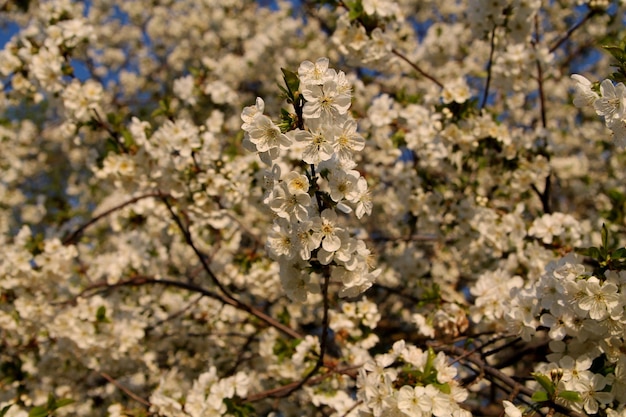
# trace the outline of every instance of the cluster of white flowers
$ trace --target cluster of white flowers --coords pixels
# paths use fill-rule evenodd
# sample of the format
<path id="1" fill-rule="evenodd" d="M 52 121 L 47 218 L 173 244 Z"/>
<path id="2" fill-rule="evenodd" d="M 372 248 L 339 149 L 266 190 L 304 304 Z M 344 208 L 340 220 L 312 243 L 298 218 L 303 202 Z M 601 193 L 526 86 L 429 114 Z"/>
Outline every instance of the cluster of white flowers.
<path id="1" fill-rule="evenodd" d="M 284 133 L 264 112 L 264 101 L 258 97 L 256 104 L 245 108 L 241 114 L 247 147 L 258 153 L 262 161 L 271 167 L 266 174 L 275 179 L 264 200 L 276 217 L 267 240 L 269 256 L 281 263 L 281 279 L 283 287 L 291 299 L 302 302 L 317 288 L 306 271 L 313 261 L 322 265 L 330 265 L 331 280 L 341 285 L 340 296 L 356 296 L 369 288 L 380 271 L 372 271 L 371 254 L 362 240 L 352 235 L 342 224 L 342 215 L 354 212 L 359 219 L 372 210 L 367 181 L 356 169 L 355 154 L 364 148 L 364 140 L 357 131 L 357 124 L 348 111 L 351 104 L 351 87 L 344 73 L 330 68 L 328 58 L 320 58 L 315 62 L 305 61 L 298 67 L 299 91 L 303 98 L 301 128 Z M 292 171 L 283 175 L 277 162 L 281 151 L 293 147 L 298 149 L 302 161 L 308 165 L 304 172 Z"/>
<path id="2" fill-rule="evenodd" d="M 293 7 L 293 1 L 32 0 L 0 3 L 1 18 L 14 33 L 0 50 L 0 244 L 0 414 L 9 417 L 32 415 L 161 416 L 453 416 L 540 413 L 584 413 L 598 417 L 626 416 L 625 278 L 623 259 L 596 260 L 563 255 L 600 240 L 599 224 L 608 223 L 615 247 L 626 247 L 625 88 L 619 75 L 596 84 L 577 74 L 573 108 L 570 72 L 582 71 L 602 81 L 610 64 L 592 54 L 591 47 L 624 38 L 625 1 L 453 0 L 397 0 L 326 1 L 323 7 Z M 282 98 L 275 87 L 282 67 L 285 84 Z M 621 48 L 613 47 L 612 56 L 626 66 Z M 607 125 L 619 146 L 607 146 Z"/>
<path id="3" fill-rule="evenodd" d="M 531 20 L 535 16 L 541 5 L 540 1 L 534 0 L 498 0 L 486 2 L 478 0 L 471 0 L 468 5 L 469 21 L 473 24 L 473 29 L 479 35 L 484 36 L 498 26 L 506 27 L 511 33 L 510 35 L 515 42 L 524 42 L 531 30 L 532 25 Z"/>
<path id="4" fill-rule="evenodd" d="M 71 50 L 77 47 L 83 42 L 93 39 L 94 31 L 83 15 L 83 4 L 68 0 L 45 1 L 27 28 L 12 38 L 0 53 L 0 73 L 5 76 L 11 76 L 11 87 L 17 92 L 38 101 L 43 100 L 43 94 L 37 91 L 39 87 L 46 93 L 61 93 L 67 86 L 67 75 L 74 72 L 72 64 L 67 58 Z"/>
<path id="5" fill-rule="evenodd" d="M 199 417 L 212 415 L 217 416 L 226 414 L 228 410 L 225 400 L 230 399 L 236 396 L 243 397 L 247 394 L 251 376 L 242 371 L 230 377 L 220 379 L 214 366 L 208 371 L 200 374 L 191 387 L 173 386 L 170 382 L 172 378 L 163 378 L 158 387 L 150 397 L 151 406 L 150 411 L 159 415 L 175 417 Z M 185 397 L 184 405 L 180 404 L 179 399 Z"/>
<path id="6" fill-rule="evenodd" d="M 590 107 L 594 108 L 597 114 L 603 117 L 606 125 L 613 133 L 614 143 L 620 147 L 626 147 L 626 86 L 621 82 L 615 84 L 612 80 L 606 79 L 599 83 L 599 88 L 582 75 L 575 74 L 571 77 L 576 81 L 574 103 L 578 108 Z"/>
<path id="7" fill-rule="evenodd" d="M 620 405 L 615 411 L 622 411 L 626 395 L 626 377 L 624 370 L 626 357 L 623 352 L 626 347 L 624 339 L 623 324 L 626 320 L 626 298 L 623 293 L 626 288 L 626 273 L 607 270 L 602 276 L 596 276 L 588 272 L 578 256 L 571 253 L 559 260 L 551 262 L 542 276 L 531 285 L 513 290 L 512 304 L 506 306 L 507 311 L 504 316 L 510 327 L 518 332 L 525 340 L 529 340 L 542 330 L 547 332 L 551 354 L 547 355 L 548 362 L 536 364 L 536 371 L 548 376 L 554 381 L 557 391 L 573 391 L 580 395 L 580 400 L 560 399 L 569 407 L 580 412 L 596 414 L 600 408 L 610 408 L 614 400 Z"/>
<path id="8" fill-rule="evenodd" d="M 469 411 L 461 408 L 458 403 L 467 399 L 467 391 L 459 385 L 455 378 L 458 370 L 449 364 L 446 355 L 441 352 L 437 354 L 431 350 L 424 351 L 401 340 L 396 342 L 388 353 L 377 355 L 360 368 L 357 383 L 358 388 L 357 397 L 361 402 L 358 410 L 374 417 L 387 416 L 404 416 L 468 417 L 472 415 Z"/>
<path id="9" fill-rule="evenodd" d="M 543 244 L 552 244 L 554 239 L 557 238 L 561 240 L 560 244 L 567 244 L 573 247 L 578 247 L 582 244 L 581 237 L 581 227 L 578 221 L 568 214 L 558 212 L 556 213 L 544 214 L 542 217 L 536 218 L 528 231 L 528 234 L 542 240 Z"/>

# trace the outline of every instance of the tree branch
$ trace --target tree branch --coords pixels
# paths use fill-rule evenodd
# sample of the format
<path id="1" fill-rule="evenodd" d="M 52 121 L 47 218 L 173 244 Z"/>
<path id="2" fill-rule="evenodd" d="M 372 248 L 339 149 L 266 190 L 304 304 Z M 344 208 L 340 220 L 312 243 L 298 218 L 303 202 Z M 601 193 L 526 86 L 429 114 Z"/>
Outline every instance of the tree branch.
<path id="1" fill-rule="evenodd" d="M 444 88 L 444 85 L 433 76 L 427 73 L 423 70 L 416 64 L 409 60 L 405 55 L 395 48 L 392 48 L 391 52 L 407 63 L 416 71 L 424 77 L 435 83 L 439 87 L 442 89 Z"/>
<path id="2" fill-rule="evenodd" d="M 157 279 L 145 276 L 138 275 L 127 280 L 118 282 L 114 284 L 98 283 L 91 286 L 82 291 L 76 298 L 83 297 L 87 297 L 100 292 L 121 287 L 129 286 L 160 285 L 178 288 L 182 289 L 218 300 L 224 303 L 246 312 L 256 317 L 271 327 L 273 327 L 290 337 L 298 339 L 303 338 L 303 335 L 291 328 L 285 325 L 263 312 L 229 296 L 211 291 L 202 287 L 189 283 L 165 279 Z M 92 294 L 87 294 L 92 290 L 99 289 Z"/>
<path id="3" fill-rule="evenodd" d="M 75 231 L 65 236 L 62 240 L 63 245 L 68 245 L 77 243 L 78 240 L 86 229 L 101 219 L 108 216 L 113 213 L 127 206 L 135 203 L 143 199 L 153 197 L 157 197 L 162 198 L 168 195 L 164 194 L 159 191 L 138 196 L 131 199 L 112 208 L 107 210 L 100 214 L 94 217 L 90 220 L 76 229 Z"/>
<path id="4" fill-rule="evenodd" d="M 108 374 L 104 372 L 98 372 L 98 374 L 123 392 L 131 398 L 147 407 L 151 406 L 150 402 L 140 397 L 136 394 L 131 391 Z"/>
<path id="5" fill-rule="evenodd" d="M 490 85 L 492 76 L 493 58 L 495 50 L 495 36 L 497 28 L 497 25 L 494 25 L 491 33 L 490 46 L 490 50 L 489 57 L 487 65 L 487 77 L 484 90 L 483 95 L 480 106 L 481 111 L 485 106 L 488 98 Z"/>
<path id="6" fill-rule="evenodd" d="M 180 216 L 175 213 L 172 206 L 169 202 L 167 196 L 163 195 L 160 199 L 168 209 L 172 218 L 178 227 L 186 242 L 195 253 L 203 268 L 215 286 L 226 296 L 234 300 L 230 293 L 223 285 L 212 271 L 204 254 L 197 248 L 189 231 L 182 222 Z"/>
<path id="7" fill-rule="evenodd" d="M 511 392 L 518 392 L 530 398 L 534 393 L 534 391 L 527 387 L 519 383 L 512 378 L 501 371 L 489 365 L 481 359 L 479 358 L 477 354 L 470 354 L 464 349 L 454 346 L 443 345 L 433 346 L 436 351 L 442 351 L 450 355 L 462 357 L 461 361 L 467 361 L 478 367 L 484 374 L 495 378 L 509 387 Z M 573 417 L 584 417 L 584 415 L 578 412 L 569 409 L 563 406 L 550 401 L 547 405 L 560 413 Z"/>
<path id="8" fill-rule="evenodd" d="M 552 53 L 556 51 L 561 45 L 571 37 L 573 33 L 592 17 L 598 12 L 594 9 L 591 9 L 579 22 L 575 24 L 567 31 L 565 35 L 558 40 L 553 46 L 549 48 L 549 52 Z"/>
<path id="9" fill-rule="evenodd" d="M 250 395 L 245 398 L 245 402 L 254 402 L 269 398 L 279 398 L 284 397 L 305 384 L 315 384 L 335 374 L 341 374 L 348 375 L 353 378 L 356 378 L 356 370 L 360 368 L 363 365 L 357 365 L 355 366 L 350 366 L 339 369 L 333 369 L 319 376 L 310 378 L 303 382 L 302 380 L 293 382 L 280 387 L 274 388 L 258 393 Z"/>

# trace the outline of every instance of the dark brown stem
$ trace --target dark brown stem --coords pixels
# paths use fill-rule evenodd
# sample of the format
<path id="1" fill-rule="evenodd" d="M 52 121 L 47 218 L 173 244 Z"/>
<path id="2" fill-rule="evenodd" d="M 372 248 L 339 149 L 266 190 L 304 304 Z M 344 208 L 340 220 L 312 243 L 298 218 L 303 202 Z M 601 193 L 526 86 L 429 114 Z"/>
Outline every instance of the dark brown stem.
<path id="1" fill-rule="evenodd" d="M 547 121 L 545 97 L 544 86 L 544 78 L 542 65 L 539 59 L 536 59 L 537 77 L 539 98 L 540 114 L 542 127 L 544 131 L 547 129 Z M 545 184 L 543 194 L 533 185 L 533 190 L 538 193 L 541 200 L 544 213 L 549 215 L 552 211 L 551 204 L 551 173 L 548 173 L 545 179 Z M 533 46 L 536 52 L 539 42 L 539 18 L 537 14 L 535 17 L 535 42 L 533 42 Z M 548 141 L 547 136 L 544 136 L 543 141 L 543 153 L 549 161 L 550 157 L 548 151 Z"/>
<path id="2" fill-rule="evenodd" d="M 154 192 L 135 197 L 110 209 L 109 209 L 98 215 L 79 227 L 73 232 L 68 235 L 61 240 L 64 245 L 75 244 L 85 230 L 86 229 L 101 219 L 108 216 L 113 213 L 127 206 L 135 203 L 143 199 L 152 197 L 156 197 L 160 198 L 168 196 L 160 192 Z"/>
<path id="3" fill-rule="evenodd" d="M 299 389 L 307 383 L 321 368 L 325 363 L 325 354 L 327 349 L 329 328 L 329 307 L 328 290 L 330 278 L 330 271 L 326 268 L 324 275 L 324 281 L 322 285 L 323 308 L 322 331 L 320 342 L 320 352 L 317 360 L 314 366 L 301 380 L 294 384 L 290 384 L 289 388 L 287 388 L 278 396 L 286 396 Z"/>
<path id="4" fill-rule="evenodd" d="M 193 250 L 205 271 L 215 286 L 226 296 L 234 300 L 229 291 L 224 286 L 213 272 L 209 265 L 205 255 L 198 249 L 194 242 L 190 232 L 183 223 L 179 215 L 175 213 L 173 207 L 169 202 L 167 197 L 164 196 L 160 198 L 169 211 L 172 218 L 178 227 L 184 238 L 187 244 Z"/>
<path id="5" fill-rule="evenodd" d="M 486 375 L 496 379 L 503 383 L 508 387 L 510 392 L 518 392 L 530 398 L 531 398 L 534 392 L 529 388 L 519 383 L 512 378 L 496 368 L 489 365 L 476 354 L 467 355 L 468 352 L 464 349 L 454 346 L 441 345 L 432 347 L 437 351 L 441 351 L 454 356 L 459 356 L 463 358 L 462 361 L 466 361 L 476 366 Z M 559 412 L 570 417 L 584 417 L 584 415 L 575 411 L 569 409 L 563 406 L 550 401 L 547 405 Z"/>
<path id="6" fill-rule="evenodd" d="M 280 398 L 288 395 L 300 387 L 306 384 L 316 384 L 329 377 L 336 374 L 348 375 L 352 378 L 356 378 L 356 371 L 363 365 L 357 365 L 355 366 L 351 366 L 339 369 L 334 369 L 327 372 L 316 377 L 313 377 L 303 382 L 302 380 L 293 382 L 279 387 L 270 389 L 265 391 L 250 395 L 244 400 L 247 402 L 254 402 L 269 398 Z"/>
<path id="7" fill-rule="evenodd" d="M 555 43 L 552 47 L 549 48 L 549 52 L 552 53 L 556 51 L 560 46 L 570 38 L 575 31 L 579 28 L 593 16 L 597 13 L 595 9 L 591 9 L 580 21 L 572 26 L 566 33 L 566 34 L 557 41 Z"/>
<path id="8" fill-rule="evenodd" d="M 77 297 L 83 297 L 93 295 L 88 293 L 95 289 L 107 290 L 120 287 L 131 286 L 160 285 L 182 289 L 218 300 L 248 313 L 292 338 L 301 339 L 303 335 L 291 328 L 283 324 L 259 310 L 229 296 L 214 292 L 194 284 L 165 279 L 155 279 L 151 277 L 138 275 L 130 279 L 113 284 L 100 283 L 96 284 L 82 291 Z M 93 292 L 98 293 L 99 291 Z"/>
<path id="9" fill-rule="evenodd" d="M 98 372 L 100 376 L 101 376 L 109 382 L 115 386 L 131 398 L 147 407 L 151 406 L 150 402 L 140 397 L 131 391 L 108 374 L 104 372 Z"/>
<path id="10" fill-rule="evenodd" d="M 481 111 L 485 107 L 488 97 L 492 74 L 493 60 L 495 49 L 495 36 L 497 28 L 497 25 L 494 25 L 491 33 L 490 46 L 490 52 L 487 67 L 487 77 L 483 94 L 480 107 Z"/>
<path id="11" fill-rule="evenodd" d="M 391 52 L 407 63 L 416 71 L 421 75 L 426 78 L 435 83 L 439 88 L 443 89 L 444 85 L 434 77 L 423 70 L 416 64 L 410 60 L 396 48 L 392 48 Z"/>

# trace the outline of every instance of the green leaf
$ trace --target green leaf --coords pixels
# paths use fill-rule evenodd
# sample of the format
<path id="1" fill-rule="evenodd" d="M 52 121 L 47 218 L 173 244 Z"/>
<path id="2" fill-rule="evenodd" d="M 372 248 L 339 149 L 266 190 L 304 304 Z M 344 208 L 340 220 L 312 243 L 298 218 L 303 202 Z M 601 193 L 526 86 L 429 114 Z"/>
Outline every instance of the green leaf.
<path id="1" fill-rule="evenodd" d="M 99 322 L 104 322 L 106 319 L 106 308 L 105 306 L 101 306 L 97 309 L 96 316 L 96 321 Z"/>
<path id="2" fill-rule="evenodd" d="M 626 62 L 626 52 L 621 48 L 616 46 L 612 46 L 606 45 L 602 47 L 609 52 L 618 62 L 622 63 L 622 64 Z"/>
<path id="3" fill-rule="evenodd" d="M 280 127 L 282 133 L 295 129 L 297 126 L 297 119 L 296 121 L 297 116 L 292 114 L 284 108 L 281 108 L 281 119 L 279 125 L 279 129 Z"/>
<path id="4" fill-rule="evenodd" d="M 423 373 L 425 379 L 428 380 L 431 376 L 436 378 L 436 370 L 434 367 L 434 361 L 436 357 L 436 354 L 433 349 L 429 347 L 427 360 L 424 366 Z"/>
<path id="5" fill-rule="evenodd" d="M 357 20 L 364 14 L 364 10 L 361 1 L 355 1 L 351 2 L 346 2 L 347 5 L 349 9 L 349 19 L 351 22 Z"/>
<path id="6" fill-rule="evenodd" d="M 75 401 L 71 399 L 66 398 L 56 399 L 52 393 L 49 393 L 46 406 L 37 406 L 32 408 L 29 412 L 29 417 L 42 417 L 51 416 L 55 410 L 67 405 L 74 403 Z"/>
<path id="7" fill-rule="evenodd" d="M 283 74 L 283 78 L 286 86 L 290 94 L 288 97 L 295 101 L 296 92 L 298 92 L 299 88 L 300 81 L 297 73 L 291 71 L 283 68 L 280 68 Z"/>
<path id="8" fill-rule="evenodd" d="M 278 88 L 280 89 L 283 94 L 285 94 L 285 96 L 289 97 L 289 91 L 284 87 L 277 83 Z"/>
<path id="9" fill-rule="evenodd" d="M 236 417 L 248 417 L 254 415 L 255 409 L 249 404 L 240 404 L 240 399 L 237 397 L 233 398 L 226 398 L 223 400 L 227 407 L 227 414 L 232 415 Z"/>
<path id="10" fill-rule="evenodd" d="M 576 251 L 582 255 L 587 256 L 595 260 L 599 260 L 601 258 L 600 249 L 596 247 L 588 247 L 590 248 L 585 248 L 579 249 Z"/>
<path id="11" fill-rule="evenodd" d="M 545 402 L 549 400 L 548 394 L 544 391 L 538 391 L 534 393 L 533 394 L 531 398 L 531 399 L 536 402 Z"/>
<path id="12" fill-rule="evenodd" d="M 54 410 L 55 400 L 56 402 L 54 395 L 51 393 L 49 393 L 48 396 L 47 405 L 47 409 L 50 410 Z"/>
<path id="13" fill-rule="evenodd" d="M 291 357 L 295 352 L 297 345 L 302 342 L 302 339 L 284 340 L 286 339 L 277 339 L 273 347 L 273 352 L 277 357 L 280 363 L 281 362 L 286 359 Z"/>
<path id="14" fill-rule="evenodd" d="M 163 115 L 167 116 L 171 115 L 170 102 L 170 101 L 168 98 L 161 100 L 159 102 L 159 108 L 153 111 L 151 117 L 155 117 Z"/>
<path id="15" fill-rule="evenodd" d="M 579 393 L 575 391 L 574 391 L 565 390 L 558 393 L 557 397 L 559 397 L 565 400 L 573 402 L 579 402 L 583 401 Z"/>
<path id="16" fill-rule="evenodd" d="M 601 232 L 602 242 L 602 248 L 606 249 L 607 247 L 608 249 L 608 230 L 605 224 L 603 223 Z"/>
<path id="17" fill-rule="evenodd" d="M 433 383 L 432 385 L 436 387 L 440 391 L 445 394 L 449 394 L 451 393 L 451 389 L 448 383 L 441 384 L 439 383 Z"/>
<path id="18" fill-rule="evenodd" d="M 54 409 L 57 409 L 66 406 L 75 402 L 75 400 L 68 398 L 62 398 L 55 401 Z"/>
<path id="19" fill-rule="evenodd" d="M 548 377 L 540 373 L 532 373 L 533 378 L 538 382 L 547 393 L 550 396 L 547 398 L 551 398 L 555 395 L 556 388 L 553 381 Z"/>
<path id="20" fill-rule="evenodd" d="M 614 259 L 621 259 L 626 258 L 626 248 L 621 248 L 617 249 L 611 253 L 611 258 Z"/>
<path id="21" fill-rule="evenodd" d="M 119 154 L 121 153 L 120 148 L 118 141 L 115 138 L 109 137 L 106 140 L 104 148 L 104 157 L 110 153 Z"/>
<path id="22" fill-rule="evenodd" d="M 38 406 L 33 408 L 29 411 L 28 417 L 45 417 L 49 415 L 49 411 L 47 407 L 42 406 Z"/>
<path id="23" fill-rule="evenodd" d="M 10 404 L 2 408 L 2 410 L 0 410 L 0 417 L 4 417 L 8 411 L 12 406 L 14 404 Z"/>
<path id="24" fill-rule="evenodd" d="M 128 148 L 136 144 L 135 143 L 135 142 L 131 132 L 130 131 L 126 129 L 121 129 L 121 134 L 124 140 L 124 144 L 126 148 Z"/>

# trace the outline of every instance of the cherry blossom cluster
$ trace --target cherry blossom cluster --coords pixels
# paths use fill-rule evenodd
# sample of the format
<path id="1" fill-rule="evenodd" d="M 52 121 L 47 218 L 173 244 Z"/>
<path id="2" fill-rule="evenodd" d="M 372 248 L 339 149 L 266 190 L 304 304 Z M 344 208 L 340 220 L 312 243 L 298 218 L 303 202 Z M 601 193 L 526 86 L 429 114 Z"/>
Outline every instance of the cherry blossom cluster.
<path id="1" fill-rule="evenodd" d="M 617 0 L 540 1 L 536 0 L 310 0 L 294 1 L 194 0 L 32 0 L 0 2 L 0 20 L 12 33 L 0 51 L 0 244 L 0 416 L 54 415 L 133 416 L 385 416 L 554 415 L 606 417 L 626 416 L 626 317 L 626 172 L 624 95 L 626 91 L 625 2 Z M 597 55 L 600 44 L 611 54 Z"/>
<path id="2" fill-rule="evenodd" d="M 605 124 L 611 131 L 613 135 L 613 140 L 616 145 L 622 147 L 626 147 L 626 87 L 623 82 L 614 83 L 611 79 L 606 79 L 599 83 L 593 83 L 582 75 L 575 74 L 571 77 L 576 81 L 574 103 L 578 108 L 592 107 L 598 115 L 604 118 Z"/>
<path id="3" fill-rule="evenodd" d="M 264 113 L 264 101 L 258 97 L 255 105 L 245 108 L 242 113 L 243 129 L 246 133 L 245 141 L 247 148 L 258 153 L 262 161 L 271 167 L 267 170 L 268 187 L 264 203 L 268 205 L 275 217 L 267 242 L 268 253 L 281 264 L 281 282 L 288 296 L 295 301 L 305 301 L 310 293 L 318 291 L 317 283 L 311 279 L 309 271 L 313 264 L 329 266 L 332 281 L 341 285 L 340 296 L 356 296 L 369 288 L 380 271 L 372 271 L 371 253 L 362 240 L 354 236 L 342 224 L 342 216 L 353 212 L 358 219 L 371 212 L 372 207 L 367 182 L 356 169 L 355 155 L 364 148 L 364 140 L 357 131 L 357 124 L 349 112 L 351 101 L 351 87 L 344 72 L 331 69 L 327 58 L 320 58 L 315 62 L 303 61 L 298 68 L 299 89 L 296 93 L 304 98 L 298 127 L 284 132 Z M 293 170 L 283 175 L 277 161 L 281 156 L 280 150 L 294 154 L 306 165 L 304 171 Z"/>
<path id="4" fill-rule="evenodd" d="M 544 274 L 533 284 L 521 287 L 520 282 L 510 286 L 514 295 L 512 303 L 506 306 L 505 321 L 526 341 L 542 332 L 547 332 L 551 353 L 547 357 L 547 362 L 537 364 L 535 370 L 551 378 L 558 391 L 568 391 L 578 393 L 578 397 L 561 399 L 562 404 L 582 413 L 595 414 L 606 408 L 623 413 L 626 398 L 625 345 L 622 323 L 626 320 L 625 307 L 626 273 L 608 270 L 603 275 L 595 275 L 583 265 L 582 258 L 571 253 L 549 264 Z"/>
<path id="5" fill-rule="evenodd" d="M 394 344 L 388 353 L 380 354 L 364 364 L 360 370 L 357 382 L 358 389 L 357 397 L 361 402 L 359 411 L 375 417 L 394 415 L 403 415 L 420 417 L 433 415 L 437 417 L 450 416 L 468 417 L 472 415 L 469 411 L 460 408 L 458 403 L 466 400 L 468 392 L 455 381 L 457 369 L 449 365 L 447 356 L 442 352 L 436 354 L 431 350 L 424 351 L 401 340 Z"/>

